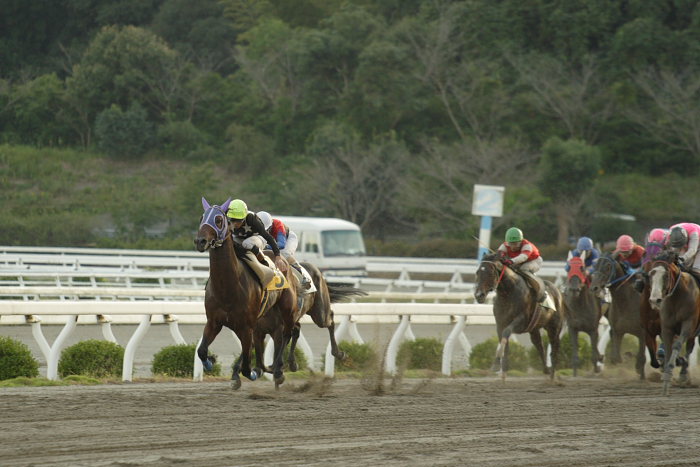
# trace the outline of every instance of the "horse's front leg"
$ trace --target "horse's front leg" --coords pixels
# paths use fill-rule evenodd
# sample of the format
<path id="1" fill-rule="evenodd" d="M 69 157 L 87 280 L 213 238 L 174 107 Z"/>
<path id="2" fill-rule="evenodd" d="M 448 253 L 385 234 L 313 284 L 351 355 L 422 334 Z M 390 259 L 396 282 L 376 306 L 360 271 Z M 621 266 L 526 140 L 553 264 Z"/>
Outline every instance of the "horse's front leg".
<path id="1" fill-rule="evenodd" d="M 690 380 L 688 368 L 689 368 L 689 359 L 692 352 L 694 348 L 696 338 L 692 337 L 686 340 L 685 356 L 680 358 L 681 369 L 679 379 L 679 383 L 686 385 L 690 384 Z"/>
<path id="2" fill-rule="evenodd" d="M 572 362 L 573 376 L 576 377 L 579 364 L 578 345 L 578 329 L 572 328 L 570 326 L 569 331 L 570 340 L 572 348 Z"/>
<path id="3" fill-rule="evenodd" d="M 675 359 L 678 355 L 672 355 L 676 352 L 666 352 L 664 357 L 662 378 L 663 386 L 663 395 L 668 395 L 668 388 L 671 381 L 673 369 L 675 366 Z M 675 347 L 674 338 L 674 332 L 670 329 L 664 328 L 662 331 L 662 341 L 666 349 L 671 349 L 673 344 Z"/>
<path id="4" fill-rule="evenodd" d="M 547 332 L 551 347 L 551 352 L 550 356 L 551 360 L 551 366 L 549 374 L 551 379 L 553 379 L 557 368 L 558 368 L 558 364 L 560 349 L 560 326 L 550 326 L 547 328 Z"/>
<path id="5" fill-rule="evenodd" d="M 520 329 L 526 325 L 526 318 L 524 315 L 520 315 L 509 324 L 509 325 L 504 328 L 500 334 L 499 340 L 499 344 L 496 355 L 496 361 L 500 363 L 500 371 L 502 379 L 505 380 L 506 373 L 508 369 L 509 337 L 514 331 L 514 329 Z"/>
<path id="6" fill-rule="evenodd" d="M 623 333 L 616 332 L 611 323 L 610 332 L 611 354 L 610 358 L 611 364 L 618 364 L 622 362 L 621 351 L 621 346 L 623 335 Z"/>
<path id="7" fill-rule="evenodd" d="M 201 342 L 197 351 L 198 356 L 202 362 L 203 366 L 206 371 L 211 371 L 215 362 L 214 358 L 208 356 L 208 347 L 214 340 L 222 328 L 222 325 L 209 319 L 205 325 Z"/>
<path id="8" fill-rule="evenodd" d="M 591 343 L 591 357 L 593 368 L 595 373 L 599 373 L 601 371 L 600 367 L 601 359 L 598 349 L 598 342 L 599 338 L 597 325 L 589 334 Z"/>
<path id="9" fill-rule="evenodd" d="M 660 368 L 660 363 L 657 357 L 657 347 L 656 336 L 648 329 L 644 329 L 645 344 L 647 349 L 650 357 L 650 365 L 654 368 Z"/>
<path id="10" fill-rule="evenodd" d="M 539 328 L 530 333 L 530 338 L 533 345 L 537 350 L 541 360 L 543 366 L 543 370 L 544 374 L 548 374 L 548 369 L 546 359 L 545 351 L 543 346 Z"/>
<path id="11" fill-rule="evenodd" d="M 241 354 L 234 364 L 232 378 L 232 387 L 235 391 L 241 387 L 240 372 L 249 379 L 253 381 L 257 379 L 258 375 L 256 371 L 252 370 L 250 365 L 251 361 L 251 352 L 253 329 L 251 328 L 244 328 L 240 333 L 236 332 L 241 344 L 242 349 Z"/>

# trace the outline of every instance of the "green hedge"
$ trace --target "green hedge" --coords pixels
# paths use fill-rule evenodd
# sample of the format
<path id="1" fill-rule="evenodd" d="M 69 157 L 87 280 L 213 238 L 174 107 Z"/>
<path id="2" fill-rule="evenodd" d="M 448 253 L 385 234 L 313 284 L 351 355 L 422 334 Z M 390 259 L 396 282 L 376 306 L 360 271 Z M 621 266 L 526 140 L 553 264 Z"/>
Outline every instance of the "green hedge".
<path id="1" fill-rule="evenodd" d="M 0 380 L 5 380 L 20 377 L 37 377 L 39 373 L 38 370 L 39 363 L 32 355 L 28 346 L 21 342 L 11 338 L 0 336 Z"/>
<path id="2" fill-rule="evenodd" d="M 154 375 L 161 375 L 173 377 L 193 377 L 193 368 L 196 349 L 196 344 L 179 344 L 164 347 L 155 354 L 153 360 L 151 370 Z M 215 376 L 221 376 L 221 367 L 220 363 L 214 363 L 211 371 L 205 371 L 205 374 Z M 215 360 L 217 356 L 209 353 Z"/>
<path id="3" fill-rule="evenodd" d="M 102 340 L 86 340 L 78 343 L 63 350 L 58 365 L 58 372 L 61 377 L 72 375 L 79 375 L 90 376 L 98 378 L 121 377 L 123 364 L 124 348 L 115 343 Z"/>
<path id="4" fill-rule="evenodd" d="M 418 338 L 413 341 L 404 341 L 401 345 L 397 357 L 397 365 L 409 369 L 427 369 L 437 371 L 441 371 L 443 343 L 439 340 L 434 338 Z"/>
<path id="5" fill-rule="evenodd" d="M 498 338 L 494 336 L 485 341 L 480 343 L 473 347 L 469 357 L 470 367 L 473 369 L 491 369 L 494 361 L 498 344 Z M 514 370 L 526 372 L 528 368 L 528 357 L 525 347 L 517 342 L 509 340 L 509 370 Z"/>

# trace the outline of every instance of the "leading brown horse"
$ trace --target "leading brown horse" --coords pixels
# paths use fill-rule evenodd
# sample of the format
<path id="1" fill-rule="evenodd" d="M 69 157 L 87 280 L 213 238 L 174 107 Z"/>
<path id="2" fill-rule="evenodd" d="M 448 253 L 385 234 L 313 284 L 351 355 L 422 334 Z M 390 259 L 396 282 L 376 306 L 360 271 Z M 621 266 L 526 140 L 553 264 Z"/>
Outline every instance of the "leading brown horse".
<path id="1" fill-rule="evenodd" d="M 681 367 L 680 382 L 689 382 L 688 369 L 688 357 L 693 349 L 700 322 L 700 289 L 696 281 L 690 273 L 681 271 L 680 267 L 676 264 L 677 258 L 674 252 L 655 258 L 649 271 L 650 292 L 649 299 L 651 306 L 658 310 L 661 323 L 661 335 L 666 351 L 664 360 L 663 385 L 663 394 L 667 396 L 673 369 L 678 363 Z M 685 356 L 679 356 L 685 342 Z"/>
<path id="2" fill-rule="evenodd" d="M 211 369 L 212 363 L 208 356 L 208 347 L 213 341 L 224 326 L 232 330 L 241 342 L 242 352 L 234 365 L 232 377 L 232 387 L 237 390 L 241 385 L 239 373 L 253 381 L 260 375 L 259 371 L 251 369 L 251 349 L 254 330 L 260 317 L 265 315 L 274 306 L 279 312 L 282 341 L 275 348 L 273 371 L 276 387 L 284 381 L 283 366 L 283 350 L 291 338 L 294 325 L 294 315 L 296 311 L 296 291 L 294 287 L 267 292 L 268 296 L 264 297 L 263 288 L 256 276 L 239 256 L 245 255 L 245 250 L 233 241 L 226 214 L 231 199 L 219 206 L 212 206 L 202 197 L 204 211 L 194 243 L 198 251 L 203 252 L 208 251 L 210 260 L 210 274 L 205 293 L 205 305 L 207 320 L 197 353 L 206 369 Z M 286 279 L 294 281 L 290 268 L 287 268 Z"/>
<path id="3" fill-rule="evenodd" d="M 536 292 L 528 286 L 525 278 L 502 263 L 497 254 L 490 254 L 483 257 L 476 271 L 475 297 L 478 303 L 484 303 L 489 292 L 495 290 L 496 294 L 493 306 L 499 344 L 495 364 L 500 366 L 502 379 L 508 368 L 508 341 L 512 333 L 529 333 L 532 344 L 538 351 L 543 364 L 544 372 L 553 378 L 558 361 L 560 342 L 560 334 L 564 319 L 561 293 L 550 281 L 543 281 L 547 292 L 555 304 L 553 310 L 537 303 Z M 552 367 L 548 368 L 547 361 L 540 334 L 540 329 L 546 330 L 551 346 L 551 357 Z"/>

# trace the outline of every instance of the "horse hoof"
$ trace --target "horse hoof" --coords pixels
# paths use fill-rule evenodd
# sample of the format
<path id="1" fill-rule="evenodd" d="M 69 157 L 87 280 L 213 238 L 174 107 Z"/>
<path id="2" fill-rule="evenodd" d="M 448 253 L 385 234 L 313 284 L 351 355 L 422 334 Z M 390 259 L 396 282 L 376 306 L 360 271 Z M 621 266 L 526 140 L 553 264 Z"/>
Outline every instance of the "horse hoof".
<path id="1" fill-rule="evenodd" d="M 334 355 L 334 357 L 338 360 L 342 361 L 346 360 L 347 356 L 347 355 L 345 352 L 341 351 L 339 351 L 337 355 Z"/>
<path id="2" fill-rule="evenodd" d="M 282 375 L 278 376 L 277 375 L 274 379 L 276 387 L 276 388 L 280 385 L 285 381 L 285 377 L 283 373 Z"/>
<path id="3" fill-rule="evenodd" d="M 297 362 L 290 362 L 289 361 L 288 366 L 289 371 L 294 372 L 298 371 L 299 368 Z"/>
<path id="4" fill-rule="evenodd" d="M 233 380 L 231 384 L 232 390 L 239 390 L 241 387 L 241 383 L 240 379 L 238 380 Z"/>
<path id="5" fill-rule="evenodd" d="M 255 370 L 251 370 L 250 373 L 251 374 L 247 377 L 252 381 L 253 381 L 257 380 L 258 376 L 258 374 Z"/>
<path id="6" fill-rule="evenodd" d="M 211 371 L 213 367 L 213 366 L 212 362 L 208 359 L 202 362 L 204 370 L 207 371 Z"/>

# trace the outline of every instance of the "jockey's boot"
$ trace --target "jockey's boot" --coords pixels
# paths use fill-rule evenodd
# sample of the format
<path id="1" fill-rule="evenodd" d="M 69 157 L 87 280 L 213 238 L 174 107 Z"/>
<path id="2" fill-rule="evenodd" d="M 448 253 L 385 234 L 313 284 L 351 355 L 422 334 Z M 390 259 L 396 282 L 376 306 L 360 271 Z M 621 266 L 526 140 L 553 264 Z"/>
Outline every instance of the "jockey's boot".
<path id="1" fill-rule="evenodd" d="M 246 252 L 245 258 L 248 264 L 260 281 L 262 286 L 264 287 L 271 282 L 275 275 L 274 271 L 269 267 L 268 267 L 266 262 L 262 261 L 252 251 Z"/>
<path id="2" fill-rule="evenodd" d="M 311 285 L 310 281 L 307 278 L 302 269 L 300 264 L 294 259 L 292 263 L 292 261 L 290 261 L 290 265 L 293 267 L 300 273 L 301 277 L 301 287 L 304 291 L 310 289 Z"/>
<path id="3" fill-rule="evenodd" d="M 256 258 L 262 265 L 267 266 L 269 267 L 269 263 L 267 261 L 265 256 L 260 249 L 256 246 L 255 246 L 250 250 Z"/>
<path id="4" fill-rule="evenodd" d="M 535 290 L 538 303 L 543 303 L 546 298 L 546 290 L 542 279 L 530 272 L 524 271 L 520 271 L 528 278 L 531 287 Z"/>

